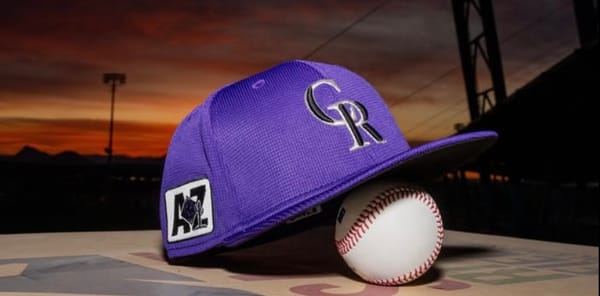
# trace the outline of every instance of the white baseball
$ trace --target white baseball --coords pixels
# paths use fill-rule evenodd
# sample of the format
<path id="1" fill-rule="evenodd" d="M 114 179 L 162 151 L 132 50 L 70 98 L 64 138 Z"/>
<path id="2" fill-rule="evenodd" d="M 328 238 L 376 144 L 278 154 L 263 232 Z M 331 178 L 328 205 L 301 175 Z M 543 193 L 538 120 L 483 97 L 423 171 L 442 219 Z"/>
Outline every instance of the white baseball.
<path id="1" fill-rule="evenodd" d="M 444 233 L 441 215 L 431 195 L 421 188 L 404 184 L 376 181 L 359 186 L 347 196 L 340 207 L 335 228 L 335 241 L 338 251 L 350 268 L 367 282 L 380 285 L 398 285 L 410 282 L 420 277 L 433 265 L 441 249 Z"/>

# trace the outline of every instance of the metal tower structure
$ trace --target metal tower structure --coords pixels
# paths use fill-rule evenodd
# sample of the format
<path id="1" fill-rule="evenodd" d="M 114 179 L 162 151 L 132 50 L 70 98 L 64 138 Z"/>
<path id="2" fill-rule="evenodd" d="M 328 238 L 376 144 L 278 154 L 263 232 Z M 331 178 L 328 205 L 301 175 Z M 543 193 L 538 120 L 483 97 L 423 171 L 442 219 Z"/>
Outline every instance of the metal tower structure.
<path id="1" fill-rule="evenodd" d="M 579 39 L 581 47 L 591 46 L 595 43 L 598 43 L 600 39 L 600 0 L 573 0 L 573 4 Z"/>
<path id="2" fill-rule="evenodd" d="M 491 0 L 452 0 L 453 11 L 465 85 L 471 121 L 475 120 L 498 103 L 506 99 L 506 90 L 499 46 Z M 480 57 L 484 62 L 491 80 L 491 87 L 480 89 L 480 77 L 477 72 L 478 67 L 477 62 Z M 476 13 L 479 18 L 482 30 L 478 34 L 471 35 L 470 25 L 472 12 Z"/>
<path id="3" fill-rule="evenodd" d="M 122 73 L 105 73 L 103 76 L 103 82 L 106 84 L 110 84 L 111 88 L 111 108 L 110 117 L 109 140 L 108 145 L 105 149 L 106 154 L 107 152 L 108 158 L 108 164 L 110 165 L 112 161 L 113 151 L 113 141 L 114 119 L 114 106 L 115 98 L 116 86 L 119 85 L 125 84 L 126 80 L 126 75 Z"/>

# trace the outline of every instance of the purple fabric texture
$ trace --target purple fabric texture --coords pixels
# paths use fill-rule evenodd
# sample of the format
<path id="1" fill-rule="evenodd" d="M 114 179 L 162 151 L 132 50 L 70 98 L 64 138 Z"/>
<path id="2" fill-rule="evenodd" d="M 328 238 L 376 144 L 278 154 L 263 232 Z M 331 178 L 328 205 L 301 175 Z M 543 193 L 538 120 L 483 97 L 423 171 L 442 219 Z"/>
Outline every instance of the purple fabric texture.
<path id="1" fill-rule="evenodd" d="M 197 254 L 218 246 L 235 246 L 314 206 L 333 198 L 367 180 L 396 167 L 401 167 L 403 162 L 431 153 L 443 153 L 444 147 L 480 142 L 487 147 L 498 135 L 493 131 L 482 131 L 445 138 L 411 149 L 396 124 L 384 101 L 370 84 L 358 75 L 340 66 L 297 60 L 284 63 L 220 89 L 194 110 L 180 123 L 171 140 L 165 162 L 161 189 L 160 214 L 164 245 L 169 259 Z M 195 184 L 196 179 L 202 185 L 209 183 L 210 190 L 203 188 L 194 194 L 186 184 Z"/>

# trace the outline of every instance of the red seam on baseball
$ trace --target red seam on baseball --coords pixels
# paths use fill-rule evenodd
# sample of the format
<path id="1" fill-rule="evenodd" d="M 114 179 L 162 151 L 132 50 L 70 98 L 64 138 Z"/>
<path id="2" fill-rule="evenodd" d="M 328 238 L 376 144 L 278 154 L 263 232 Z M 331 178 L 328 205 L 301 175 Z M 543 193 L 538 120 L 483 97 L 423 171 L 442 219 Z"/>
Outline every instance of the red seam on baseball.
<path id="1" fill-rule="evenodd" d="M 444 232 L 440 212 L 432 198 L 424 193 L 413 188 L 401 187 L 393 187 L 382 192 L 367 204 L 363 210 L 359 215 L 359 217 L 344 237 L 335 241 L 338 252 L 342 255 L 349 253 L 366 232 L 376 216 L 380 214 L 383 209 L 393 202 L 405 198 L 414 198 L 424 203 L 433 213 L 436 221 L 437 231 L 437 236 L 435 248 L 423 264 L 404 274 L 388 279 L 374 280 L 364 279 L 372 283 L 380 285 L 397 285 L 406 283 L 414 280 L 419 277 L 431 267 L 438 256 L 443 243 Z"/>

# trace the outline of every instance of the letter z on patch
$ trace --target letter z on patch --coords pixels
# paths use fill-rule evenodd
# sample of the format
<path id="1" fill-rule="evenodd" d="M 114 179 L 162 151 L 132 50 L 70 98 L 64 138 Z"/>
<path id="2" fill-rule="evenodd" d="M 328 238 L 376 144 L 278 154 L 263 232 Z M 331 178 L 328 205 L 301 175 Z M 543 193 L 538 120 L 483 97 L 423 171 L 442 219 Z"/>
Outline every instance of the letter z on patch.
<path id="1" fill-rule="evenodd" d="M 167 236 L 168 242 L 175 242 L 184 240 L 210 233 L 213 229 L 213 219 L 212 198 L 210 186 L 208 179 L 199 179 L 169 190 L 164 193 L 168 232 Z"/>

